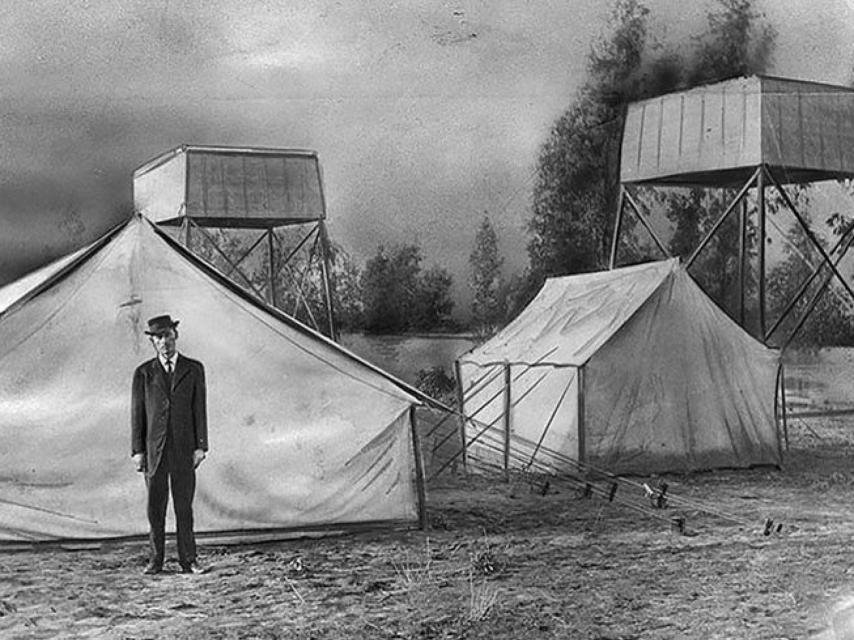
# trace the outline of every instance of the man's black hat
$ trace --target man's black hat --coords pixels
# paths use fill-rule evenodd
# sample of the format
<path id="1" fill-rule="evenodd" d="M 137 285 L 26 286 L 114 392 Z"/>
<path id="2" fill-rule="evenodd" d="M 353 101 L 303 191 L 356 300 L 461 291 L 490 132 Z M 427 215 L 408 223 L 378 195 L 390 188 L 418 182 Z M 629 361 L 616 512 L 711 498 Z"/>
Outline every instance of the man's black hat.
<path id="1" fill-rule="evenodd" d="M 160 315 L 152 318 L 148 320 L 148 329 L 145 333 L 151 336 L 163 334 L 169 330 L 175 328 L 180 323 L 177 320 L 173 321 L 170 315 Z"/>

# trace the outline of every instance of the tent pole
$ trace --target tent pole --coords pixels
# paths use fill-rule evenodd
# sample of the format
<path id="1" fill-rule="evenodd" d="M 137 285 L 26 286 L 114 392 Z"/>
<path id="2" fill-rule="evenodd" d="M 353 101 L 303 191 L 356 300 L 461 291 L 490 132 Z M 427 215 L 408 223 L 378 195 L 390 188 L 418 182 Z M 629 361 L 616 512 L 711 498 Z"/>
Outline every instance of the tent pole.
<path id="1" fill-rule="evenodd" d="M 765 165 L 761 164 L 756 175 L 758 207 L 759 244 L 758 251 L 758 275 L 759 335 L 764 340 L 766 328 L 766 280 L 765 276 L 766 266 L 765 262 L 766 246 L 766 212 L 765 189 Z"/>
<path id="2" fill-rule="evenodd" d="M 512 406 L 511 399 L 511 369 L 509 363 L 505 363 L 504 368 L 504 464 L 505 479 L 509 482 L 510 464 L 510 445 L 511 413 Z"/>
<path id="3" fill-rule="evenodd" d="M 746 241 L 747 221 L 746 200 L 743 199 L 740 204 L 739 211 L 739 219 L 738 223 L 739 233 L 738 260 L 738 297 L 739 323 L 743 328 L 745 321 L 745 259 Z"/>
<path id="4" fill-rule="evenodd" d="M 274 232 L 273 227 L 269 227 L 267 232 L 268 246 L 268 269 L 270 302 L 272 306 L 277 307 L 275 279 L 275 250 L 273 238 Z"/>
<path id="5" fill-rule="evenodd" d="M 561 395 L 550 416 L 548 421 L 526 466 L 525 469 L 530 468 L 534 461 L 538 452 L 540 451 L 542 444 L 553 423 L 559 409 L 563 402 L 565 397 L 572 385 L 572 377 L 570 379 Z"/>
<path id="6" fill-rule="evenodd" d="M 454 372 L 456 380 L 456 391 L 459 414 L 459 429 L 460 441 L 462 449 L 462 466 L 464 471 L 467 471 L 467 457 L 465 432 L 466 420 L 464 406 L 464 395 L 462 378 L 461 373 L 461 366 L 459 360 L 454 360 Z"/>
<path id="7" fill-rule="evenodd" d="M 614 269 L 616 265 L 616 260 L 619 237 L 621 229 L 625 197 L 625 186 L 621 183 L 618 200 L 616 217 L 612 240 L 609 263 L 609 269 Z"/>
<path id="8" fill-rule="evenodd" d="M 420 443 L 417 429 L 416 410 L 415 405 L 411 405 L 409 410 L 410 424 L 416 470 L 416 487 L 418 503 L 419 521 L 419 528 L 426 531 L 428 527 L 428 522 L 426 510 L 426 500 L 424 468 L 423 463 Z"/>
<path id="9" fill-rule="evenodd" d="M 585 397 L 585 370 L 583 365 L 578 367 L 577 376 L 578 376 L 577 385 L 578 389 L 577 403 L 578 445 L 578 461 L 582 463 L 586 461 L 586 437 L 584 420 L 585 416 L 585 407 L 584 403 Z"/>
<path id="10" fill-rule="evenodd" d="M 787 423 L 786 391 L 785 372 L 784 365 L 781 361 L 780 369 L 781 377 L 781 401 L 782 417 L 784 438 L 786 451 L 789 451 L 789 439 Z"/>

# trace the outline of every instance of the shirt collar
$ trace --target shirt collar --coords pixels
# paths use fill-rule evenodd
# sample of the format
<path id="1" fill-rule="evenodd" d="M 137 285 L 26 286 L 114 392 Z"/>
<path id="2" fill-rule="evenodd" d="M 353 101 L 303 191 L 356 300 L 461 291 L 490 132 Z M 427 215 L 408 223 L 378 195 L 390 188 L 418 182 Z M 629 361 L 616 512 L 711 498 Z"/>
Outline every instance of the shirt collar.
<path id="1" fill-rule="evenodd" d="M 173 371 L 177 362 L 179 353 L 176 351 L 173 355 L 169 360 L 171 362 Z M 163 367 L 167 369 L 167 359 L 162 357 L 158 353 L 158 359 Z"/>

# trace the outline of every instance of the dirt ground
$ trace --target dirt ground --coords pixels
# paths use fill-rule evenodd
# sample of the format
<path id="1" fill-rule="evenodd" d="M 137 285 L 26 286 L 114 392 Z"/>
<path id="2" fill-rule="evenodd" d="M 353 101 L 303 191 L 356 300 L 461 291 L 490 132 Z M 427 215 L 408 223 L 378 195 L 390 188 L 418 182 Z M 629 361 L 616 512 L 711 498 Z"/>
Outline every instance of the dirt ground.
<path id="1" fill-rule="evenodd" d="M 381 532 L 240 546 L 203 546 L 201 556 L 210 571 L 193 577 L 172 572 L 157 576 L 142 576 L 147 550 L 137 543 L 83 551 L 44 550 L 0 553 L 0 638 L 215 638 L 452 638 L 691 639 L 854 638 L 854 513 L 854 416 L 794 419 L 789 424 L 791 447 L 783 470 L 722 471 L 667 477 L 671 502 L 657 510 L 643 491 L 620 488 L 618 494 L 630 507 L 565 486 L 524 482 L 504 483 L 475 478 L 450 478 L 428 487 L 429 531 Z M 716 515 L 675 502 L 680 498 L 701 502 Z M 673 526 L 673 516 L 685 517 L 684 536 Z M 770 535 L 764 535 L 766 519 L 771 518 Z M 654 486 L 660 479 L 636 479 Z"/>

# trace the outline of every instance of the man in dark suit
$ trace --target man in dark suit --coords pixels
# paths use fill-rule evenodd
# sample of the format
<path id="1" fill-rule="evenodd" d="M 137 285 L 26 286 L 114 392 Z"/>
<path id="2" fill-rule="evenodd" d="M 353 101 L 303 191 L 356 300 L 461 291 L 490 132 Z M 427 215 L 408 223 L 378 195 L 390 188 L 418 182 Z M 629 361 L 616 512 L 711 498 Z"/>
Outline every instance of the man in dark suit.
<path id="1" fill-rule="evenodd" d="M 208 447 L 207 435 L 205 374 L 203 364 L 176 352 L 177 324 L 168 314 L 149 319 L 147 333 L 156 353 L 156 357 L 141 364 L 134 372 L 132 388 L 132 456 L 138 471 L 145 473 L 147 492 L 147 512 L 150 528 L 150 561 L 145 570 L 146 575 L 160 573 L 164 564 L 165 520 L 170 484 L 177 527 L 177 548 L 182 573 L 200 573 L 196 558 L 192 505 L 195 488 L 195 470 L 205 458 Z"/>

